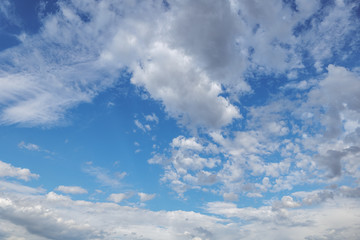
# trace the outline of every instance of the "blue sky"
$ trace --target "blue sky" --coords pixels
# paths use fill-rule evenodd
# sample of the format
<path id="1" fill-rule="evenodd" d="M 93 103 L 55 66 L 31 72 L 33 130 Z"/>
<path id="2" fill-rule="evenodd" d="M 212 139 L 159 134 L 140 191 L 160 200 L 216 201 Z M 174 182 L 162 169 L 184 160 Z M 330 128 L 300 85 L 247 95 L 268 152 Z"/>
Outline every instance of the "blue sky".
<path id="1" fill-rule="evenodd" d="M 357 0 L 310 1 L 302 0 L 239 1 L 235 0 L 212 1 L 170 0 L 135 1 L 105 0 L 2 0 L 0 7 L 0 239 L 52 239 L 189 239 L 193 240 L 228 239 L 357 239 L 360 233 L 360 57 L 360 6 Z"/>

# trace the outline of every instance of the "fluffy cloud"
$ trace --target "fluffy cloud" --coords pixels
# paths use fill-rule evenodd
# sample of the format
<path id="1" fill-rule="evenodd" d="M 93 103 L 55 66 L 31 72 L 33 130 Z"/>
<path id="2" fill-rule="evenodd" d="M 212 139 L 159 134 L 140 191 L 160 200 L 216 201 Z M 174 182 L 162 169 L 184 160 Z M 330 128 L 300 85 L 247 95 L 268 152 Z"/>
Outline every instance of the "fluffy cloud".
<path id="1" fill-rule="evenodd" d="M 221 161 L 213 154 L 216 152 L 216 148 L 209 142 L 205 141 L 201 143 L 196 137 L 187 138 L 183 136 L 179 136 L 174 138 L 170 144 L 171 148 L 169 152 L 165 154 L 157 154 L 147 161 L 151 164 L 161 164 L 164 168 L 165 171 L 161 181 L 170 183 L 171 188 L 181 196 L 187 189 L 196 188 L 203 185 L 211 185 L 217 182 L 217 174 L 209 170 L 218 166 Z"/>
<path id="2" fill-rule="evenodd" d="M 29 169 L 24 168 L 20 168 L 12 166 L 11 164 L 0 161 L 0 177 L 10 177 L 19 179 L 23 180 L 28 181 L 34 178 L 38 178 L 40 176 L 37 174 L 31 173 Z"/>
<path id="3" fill-rule="evenodd" d="M 334 239 L 338 236 L 343 236 L 349 239 L 356 239 L 356 236 L 359 232 L 357 228 L 351 224 L 359 217 L 352 213 L 353 210 L 357 211 L 360 209 L 356 205 L 355 201 L 348 199 L 340 198 L 321 204 L 314 208 L 310 209 L 299 209 L 300 204 L 294 202 L 290 196 L 284 196 L 281 201 L 282 207 L 278 207 L 265 206 L 257 208 L 238 208 L 234 203 L 212 202 L 207 205 L 207 210 L 212 213 L 219 215 L 240 219 L 247 223 L 241 227 L 241 231 L 247 232 L 246 239 L 259 239 L 259 238 L 274 239 L 284 238 L 289 239 L 327 239 L 326 238 Z"/>
<path id="4" fill-rule="evenodd" d="M 59 191 L 64 193 L 75 194 L 83 194 L 87 193 L 87 190 L 81 187 L 77 186 L 66 186 L 60 185 L 62 186 L 59 186 L 54 190 Z"/>
<path id="5" fill-rule="evenodd" d="M 217 128 L 231 123 L 234 118 L 240 118 L 239 110 L 226 99 L 220 96 L 221 92 L 221 86 L 215 82 L 211 82 L 206 73 L 195 67 L 193 61 L 190 56 L 186 56 L 183 52 L 178 50 L 169 48 L 166 44 L 160 42 L 156 42 L 150 52 L 150 59 L 135 69 L 133 78 L 130 80 L 135 84 L 145 87 L 152 97 L 163 102 L 168 112 L 176 118 L 180 118 L 183 124 L 188 124 L 198 126 L 212 127 Z"/>
<path id="6" fill-rule="evenodd" d="M 180 119 L 183 124 L 188 123 L 194 126 L 220 127 L 231 123 L 233 119 L 240 117 L 239 110 L 221 95 L 221 83 L 211 75 L 207 70 L 215 69 L 217 65 L 224 64 L 222 57 L 231 54 L 231 41 L 224 45 L 224 49 L 211 55 L 214 61 L 202 66 L 201 61 L 207 60 L 206 54 L 210 46 L 203 48 L 202 52 L 193 54 L 187 50 L 191 45 L 184 42 L 179 45 L 172 41 L 178 31 L 174 30 L 182 27 L 176 25 L 184 18 L 180 16 L 169 29 L 157 25 L 159 20 L 172 18 L 163 7 L 161 1 L 152 4 L 146 3 L 135 5 L 129 2 L 117 4 L 110 0 L 88 4 L 75 0 L 70 2 L 58 1 L 59 11 L 42 19 L 42 27 L 38 34 L 22 37 L 22 43 L 10 51 L 2 52 L 0 58 L 10 63 L 1 70 L 2 93 L 0 99 L 3 104 L 1 118 L 1 123 L 6 124 L 46 125 L 57 124 L 59 120 L 66 120 L 66 111 L 82 102 L 91 102 L 92 98 L 105 89 L 111 86 L 121 75 L 122 69 L 127 68 L 133 73 L 132 83 L 145 88 L 153 98 L 161 101 L 170 115 Z M 214 30 L 209 36 L 217 42 Z M 224 73 L 230 72 L 224 67 L 220 67 Z M 87 20 L 82 16 L 79 12 L 85 13 Z M 158 35 L 164 40 L 168 42 L 159 41 Z M 31 64 L 23 59 L 32 59 Z M 208 25 L 208 32 L 214 26 Z M 179 4 L 182 10 L 186 5 Z M 224 29 L 221 24 L 217 29 Z M 228 38 L 227 34 L 223 37 Z"/>
<path id="7" fill-rule="evenodd" d="M 151 200 L 157 195 L 155 194 L 148 194 L 140 192 L 141 193 L 138 193 L 139 198 L 140 196 L 140 201 L 143 202 Z"/>
<path id="8" fill-rule="evenodd" d="M 237 239 L 245 236 L 249 239 L 269 238 L 277 240 L 280 236 L 292 239 L 309 239 L 320 238 L 327 235 L 335 236 L 339 235 L 344 236 L 348 239 L 356 239 L 358 232 L 358 227 L 350 223 L 358 222 L 359 205 L 357 199 L 338 197 L 326 202 L 318 202 L 314 208 L 300 208 L 290 196 L 284 196 L 281 201 L 282 206 L 276 208 L 269 206 L 264 206 L 257 208 L 239 208 L 233 203 L 213 202 L 207 203 L 206 210 L 213 214 L 225 216 L 226 219 L 193 212 L 177 211 L 160 211 L 156 212 L 134 207 L 120 206 L 116 204 L 75 200 L 52 192 L 45 195 L 39 194 L 34 195 L 30 194 L 25 195 L 6 192 L 1 192 L 0 197 L 0 235 L 9 238 L 44 239 L 104 239 L 120 237 L 124 239 L 144 238 L 151 239 Z M 233 219 L 240 218 L 241 222 Z"/>
<path id="9" fill-rule="evenodd" d="M 151 97 L 161 101 L 170 115 L 176 118 L 183 124 L 190 127 L 220 128 L 241 117 L 239 110 L 229 99 L 238 99 L 238 95 L 252 90 L 244 80 L 244 73 L 258 69 L 265 72 L 290 73 L 294 74 L 304 66 L 303 51 L 309 51 L 319 67 L 335 52 L 341 49 L 345 40 L 350 41 L 351 49 L 356 47 L 356 38 L 348 38 L 357 33 L 350 23 L 355 19 L 351 10 L 355 6 L 353 2 L 346 6 L 338 0 L 335 6 L 324 6 L 318 0 L 308 5 L 299 0 L 292 4 L 269 0 L 266 4 L 252 1 L 172 1 L 166 5 L 163 1 L 132 3 L 127 1 L 121 2 L 113 0 L 84 2 L 79 0 L 57 1 L 58 11 L 40 18 L 43 27 L 35 35 L 22 35 L 20 44 L 14 48 L 1 52 L 0 57 L 6 64 L 1 68 L 0 74 L 2 91 L 0 97 L 1 104 L 1 124 L 50 125 L 66 119 L 66 111 L 83 102 L 90 102 L 97 95 L 120 79 L 125 68 L 132 73 L 131 82 L 138 86 L 144 87 Z M 12 6 L 7 0 L 1 6 L 1 11 L 7 13 Z M 287 128 L 278 126 L 280 134 L 286 134 Z M 225 97 L 224 93 L 229 93 L 231 98 Z M 29 63 L 26 59 L 33 59 Z"/>
<path id="10" fill-rule="evenodd" d="M 16 236 L 37 239 L 96 239 L 118 237 L 125 239 L 143 238 L 154 239 L 261 239 L 265 238 L 322 239 L 340 238 L 357 239 L 359 207 L 356 201 L 360 193 L 356 184 L 360 177 L 359 149 L 360 139 L 360 80 L 358 70 L 345 68 L 359 51 L 358 8 L 355 1 L 334 1 L 329 4 L 322 1 L 236 1 L 144 1 L 140 2 L 108 0 L 98 1 L 58 0 L 58 11 L 41 18 L 42 28 L 34 35 L 19 34 L 20 45 L 0 52 L 0 61 L 4 63 L 0 68 L 0 124 L 47 125 L 66 123 L 68 110 L 84 102 L 90 103 L 95 97 L 125 78 L 164 106 L 163 110 L 192 132 L 174 138 L 163 152 L 155 152 L 149 163 L 162 165 L 164 172 L 160 180 L 166 183 L 181 196 L 190 188 L 222 195 L 225 201 L 234 201 L 247 197 L 260 197 L 292 190 L 300 185 L 325 185 L 349 180 L 356 187 L 342 186 L 335 190 L 323 189 L 308 193 L 299 192 L 291 193 L 260 207 L 239 208 L 234 202 L 210 202 L 206 208 L 209 213 L 223 216 L 219 218 L 192 212 L 156 212 L 109 203 L 74 201 L 69 197 L 54 193 L 42 195 L 42 189 L 34 189 L 12 182 L 0 181 L 0 188 L 9 192 L 0 196 L 0 227 L 0 237 Z M 112 176 L 107 170 L 89 164 L 82 169 L 105 186 L 118 187 L 125 173 Z M 0 161 L 0 176 L 28 180 L 39 177 L 29 171 Z M 160 121 L 154 113 L 135 120 L 134 124 L 145 133 Z M 3 1 L 0 5 L 1 21 L 5 18 L 14 24 L 10 1 Z M 107 200 L 119 203 L 130 197 L 128 193 L 112 193 Z M 84 191 L 70 186 L 59 186 L 58 191 L 72 193 Z M 21 142 L 19 148 L 38 151 L 39 145 Z M 140 203 L 149 200 L 156 195 L 139 193 Z M 264 81 L 266 93 L 255 90 Z M 280 83 L 272 80 L 272 76 L 280 77 L 282 86 L 276 88 Z M 268 92 L 269 98 L 263 98 Z"/>
<path id="11" fill-rule="evenodd" d="M 30 239 L 104 239 L 113 238 L 132 239 L 136 238 L 157 239 L 187 239 L 189 235 L 193 238 L 199 238 L 210 237 L 211 239 L 225 237 L 228 239 L 236 239 L 236 228 L 232 226 L 223 225 L 224 220 L 217 218 L 193 212 L 177 211 L 162 211 L 156 212 L 134 207 L 120 206 L 116 204 L 110 203 L 79 201 L 75 201 L 67 197 L 51 192 L 45 195 L 31 195 L 13 194 L 2 192 L 0 195 L 0 214 L 1 218 L 0 223 L 0 234 L 9 237 L 14 237 Z"/>
<path id="12" fill-rule="evenodd" d="M 119 203 L 124 200 L 130 197 L 131 197 L 131 195 L 123 193 L 118 193 L 116 194 L 115 193 L 111 194 L 108 198 L 109 201 L 112 201 L 116 203 Z"/>

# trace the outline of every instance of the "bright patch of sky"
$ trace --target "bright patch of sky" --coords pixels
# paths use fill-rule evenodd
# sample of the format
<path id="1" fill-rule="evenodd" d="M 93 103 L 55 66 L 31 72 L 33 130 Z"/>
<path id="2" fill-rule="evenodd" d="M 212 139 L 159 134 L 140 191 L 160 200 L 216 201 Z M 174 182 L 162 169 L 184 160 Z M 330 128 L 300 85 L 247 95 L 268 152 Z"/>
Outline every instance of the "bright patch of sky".
<path id="1" fill-rule="evenodd" d="M 310 1 L 300 0 L 270 0 L 264 1 L 242 0 L 156 0 L 152 1 L 112 0 L 1 0 L 0 8 L 0 239 L 8 239 L 193 239 L 357 239 L 360 234 L 360 60 L 360 2 L 355 0 Z"/>

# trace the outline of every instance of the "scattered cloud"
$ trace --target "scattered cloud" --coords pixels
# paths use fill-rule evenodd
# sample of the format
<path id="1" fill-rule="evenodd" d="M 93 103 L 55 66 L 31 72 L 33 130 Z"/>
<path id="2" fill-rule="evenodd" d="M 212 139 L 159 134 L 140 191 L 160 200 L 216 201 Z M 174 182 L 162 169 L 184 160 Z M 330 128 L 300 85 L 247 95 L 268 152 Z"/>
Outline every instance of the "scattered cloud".
<path id="1" fill-rule="evenodd" d="M 130 198 L 132 196 L 129 194 L 122 193 L 118 193 L 116 194 L 115 193 L 111 194 L 108 198 L 109 201 L 112 201 L 116 203 L 119 203 L 126 199 Z"/>
<path id="2" fill-rule="evenodd" d="M 96 178 L 96 179 L 101 185 L 113 187 L 117 187 L 121 185 L 121 184 L 120 180 L 126 176 L 126 173 L 124 172 L 119 175 L 119 174 L 112 176 L 108 170 L 100 167 L 94 166 L 90 163 L 83 167 L 83 171 L 88 174 Z"/>
<path id="3" fill-rule="evenodd" d="M 20 168 L 12 166 L 11 164 L 0 161 L 0 177 L 8 177 L 15 178 L 23 180 L 28 181 L 32 179 L 36 179 L 40 177 L 39 176 L 38 174 L 30 173 L 32 172 L 28 169 L 24 168 Z"/>
<path id="4" fill-rule="evenodd" d="M 31 151 L 40 151 L 40 147 L 38 145 L 31 143 L 26 143 L 23 141 L 21 141 L 18 145 L 19 148 L 24 149 Z"/>
<path id="5" fill-rule="evenodd" d="M 77 186 L 67 186 L 62 185 L 58 186 L 55 190 L 61 192 L 71 194 L 83 194 L 87 193 L 87 190 L 81 187 Z"/>
<path id="6" fill-rule="evenodd" d="M 138 194 L 139 198 L 140 196 L 140 201 L 143 202 L 151 200 L 154 198 L 155 198 L 156 194 L 148 194 L 140 192 Z"/>
<path id="7" fill-rule="evenodd" d="M 159 119 L 155 114 L 155 113 L 150 114 L 152 115 L 146 115 L 145 117 L 146 121 L 151 122 L 155 122 L 157 124 L 159 123 Z"/>
<path id="8" fill-rule="evenodd" d="M 203 214 L 190 211 L 154 211 L 128 206 L 119 206 L 131 202 L 134 193 L 111 193 L 106 202 L 74 201 L 71 197 L 52 192 L 44 194 L 44 189 L 26 186 L 7 179 L 12 178 L 28 181 L 40 177 L 26 168 L 22 168 L 0 161 L 0 238 L 9 239 L 193 239 L 357 239 L 359 226 L 360 137 L 360 80 L 358 58 L 360 36 L 358 6 L 357 1 L 277 1 L 226 0 L 222 1 L 160 0 L 149 1 L 83 0 L 56 1 L 56 11 L 46 13 L 46 3 L 41 3 L 36 11 L 40 27 L 36 32 L 28 34 L 15 11 L 15 3 L 5 0 L 0 3 L 0 21 L 4 32 L 13 26 L 11 37 L 17 39 L 17 45 L 0 50 L 0 125 L 50 128 L 59 125 L 66 126 L 71 120 L 70 111 L 83 103 L 95 103 L 94 98 L 122 83 L 144 101 L 155 100 L 158 105 L 146 109 L 147 113 L 137 113 L 132 123 L 136 130 L 149 136 L 151 131 L 160 130 L 148 146 L 154 146 L 147 162 L 161 167 L 160 182 L 166 184 L 182 198 L 187 194 L 194 197 L 200 190 L 215 195 L 212 203 L 201 200 L 205 205 Z M 127 173 L 113 171 L 88 163 L 81 170 L 96 179 L 101 187 L 119 187 Z M 58 185 L 55 191 L 67 194 L 86 194 L 86 190 L 78 186 Z M 162 119 L 163 113 L 178 123 L 176 131 L 169 131 L 164 144 L 162 131 L 168 127 L 168 122 Z M 21 141 L 17 147 L 24 150 L 51 153 L 38 145 Z M 159 193 L 148 194 L 138 191 L 137 196 L 141 203 L 154 199 Z M 102 107 L 113 108 L 116 102 L 106 99 Z M 257 204 L 239 207 L 239 199 Z M 134 150 L 144 156 L 148 153 L 145 148 Z M 313 191 L 297 191 L 310 186 Z"/>

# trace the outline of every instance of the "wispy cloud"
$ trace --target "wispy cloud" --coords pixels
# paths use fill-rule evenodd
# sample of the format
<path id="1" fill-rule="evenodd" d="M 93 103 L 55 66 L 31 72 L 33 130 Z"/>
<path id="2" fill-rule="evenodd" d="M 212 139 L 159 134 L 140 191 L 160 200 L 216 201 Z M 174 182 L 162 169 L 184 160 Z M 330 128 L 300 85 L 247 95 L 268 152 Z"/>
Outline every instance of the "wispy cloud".
<path id="1" fill-rule="evenodd" d="M 118 174 L 111 174 L 108 170 L 101 167 L 93 166 L 92 164 L 88 164 L 83 167 L 83 171 L 88 174 L 96 178 L 96 179 L 100 184 L 105 186 L 116 187 L 121 186 L 121 184 L 122 184 L 120 180 L 126 176 L 125 172 Z"/>
<path id="2" fill-rule="evenodd" d="M 26 143 L 23 141 L 21 141 L 18 145 L 19 148 L 24 149 L 31 151 L 40 151 L 40 147 L 38 145 L 31 143 Z"/>

